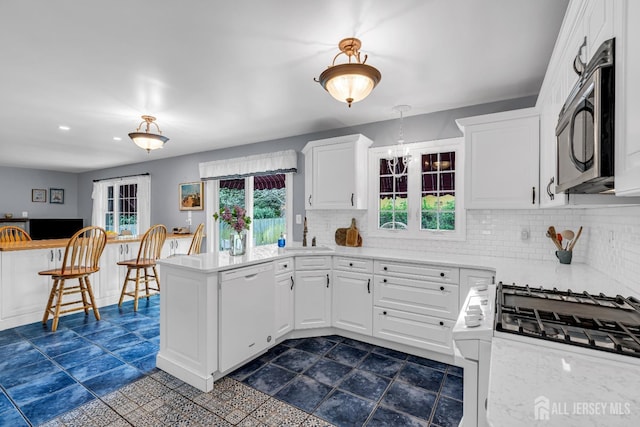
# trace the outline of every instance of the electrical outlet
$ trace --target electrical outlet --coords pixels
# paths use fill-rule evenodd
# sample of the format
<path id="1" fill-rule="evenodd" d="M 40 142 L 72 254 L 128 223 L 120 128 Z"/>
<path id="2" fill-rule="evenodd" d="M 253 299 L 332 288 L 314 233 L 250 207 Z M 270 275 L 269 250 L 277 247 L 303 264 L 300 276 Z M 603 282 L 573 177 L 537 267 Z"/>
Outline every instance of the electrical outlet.
<path id="1" fill-rule="evenodd" d="M 302 219 L 301 214 L 296 214 L 295 220 L 296 224 L 302 224 Z"/>
<path id="2" fill-rule="evenodd" d="M 525 241 L 526 240 L 529 238 L 529 231 L 526 229 L 522 229 L 520 232 L 520 236 L 521 240 Z"/>

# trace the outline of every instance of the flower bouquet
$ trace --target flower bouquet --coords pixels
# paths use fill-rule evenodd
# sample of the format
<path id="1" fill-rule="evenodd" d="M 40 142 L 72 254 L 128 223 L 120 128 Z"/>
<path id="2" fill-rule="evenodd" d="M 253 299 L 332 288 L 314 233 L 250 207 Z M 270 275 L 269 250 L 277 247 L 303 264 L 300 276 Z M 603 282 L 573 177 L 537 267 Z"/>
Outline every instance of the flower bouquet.
<path id="1" fill-rule="evenodd" d="M 243 255 L 246 250 L 246 234 L 243 230 L 248 230 L 251 223 L 251 218 L 245 215 L 246 211 L 245 209 L 237 205 L 236 205 L 231 208 L 227 206 L 220 208 L 219 212 L 213 214 L 215 220 L 219 219 L 231 227 L 236 232 L 231 236 L 230 253 L 232 255 Z"/>

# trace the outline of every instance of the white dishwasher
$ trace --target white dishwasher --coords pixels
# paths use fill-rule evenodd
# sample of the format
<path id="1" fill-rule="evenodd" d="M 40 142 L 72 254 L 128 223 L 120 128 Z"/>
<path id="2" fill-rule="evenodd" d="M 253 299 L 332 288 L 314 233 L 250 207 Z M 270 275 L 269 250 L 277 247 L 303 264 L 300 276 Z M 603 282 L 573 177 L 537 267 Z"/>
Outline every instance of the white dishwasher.
<path id="1" fill-rule="evenodd" d="M 219 371 L 224 372 L 252 358 L 271 346 L 274 336 L 275 314 L 274 310 L 275 286 L 274 266 L 271 262 L 220 272 L 219 309 L 220 332 L 219 339 Z"/>

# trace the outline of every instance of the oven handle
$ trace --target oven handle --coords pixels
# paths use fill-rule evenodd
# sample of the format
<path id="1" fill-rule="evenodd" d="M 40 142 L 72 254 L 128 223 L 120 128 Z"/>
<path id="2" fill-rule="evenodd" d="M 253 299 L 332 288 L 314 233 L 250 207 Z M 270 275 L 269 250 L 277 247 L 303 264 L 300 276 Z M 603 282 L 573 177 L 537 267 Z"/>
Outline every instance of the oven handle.
<path id="1" fill-rule="evenodd" d="M 594 158 L 593 154 L 590 158 L 583 162 L 577 159 L 574 148 L 576 147 L 573 142 L 574 138 L 575 119 L 578 114 L 584 111 L 590 114 L 593 119 L 594 109 L 593 104 L 586 99 L 585 99 L 575 106 L 576 108 L 572 115 L 570 122 L 569 151 L 571 161 L 580 172 L 584 172 L 593 166 Z"/>

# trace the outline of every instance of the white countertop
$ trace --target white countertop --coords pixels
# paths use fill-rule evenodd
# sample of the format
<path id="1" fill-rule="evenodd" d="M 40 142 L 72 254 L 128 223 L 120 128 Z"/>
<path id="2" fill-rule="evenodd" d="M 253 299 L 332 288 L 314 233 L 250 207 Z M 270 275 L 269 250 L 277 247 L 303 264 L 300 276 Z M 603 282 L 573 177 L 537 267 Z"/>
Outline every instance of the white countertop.
<path id="1" fill-rule="evenodd" d="M 571 346 L 531 339 L 526 342 L 497 336 L 492 340 L 491 370 L 488 403 L 488 420 L 494 427 L 567 426 L 628 426 L 637 425 L 640 418 L 640 393 L 637 388 L 640 383 L 640 359 L 615 355 L 600 351 L 576 352 L 568 351 Z M 548 419 L 541 419 L 546 411 Z"/>
<path id="2" fill-rule="evenodd" d="M 203 254 L 192 256 L 179 256 L 158 260 L 159 265 L 166 265 L 208 273 L 266 262 L 279 258 L 301 255 L 337 255 L 393 261 L 418 262 L 422 263 L 464 268 L 492 270 L 496 272 L 496 282 L 513 283 L 537 287 L 556 288 L 562 290 L 571 289 L 577 292 L 585 291 L 613 295 L 620 294 L 624 296 L 640 296 L 640 291 L 629 288 L 585 264 L 576 263 L 567 265 L 554 261 L 534 261 L 489 257 L 413 251 L 391 251 L 383 249 L 342 247 L 318 248 L 309 247 L 303 251 L 298 245 L 287 249 L 280 254 L 274 244 L 250 249 L 244 256 L 229 256 L 225 250 L 217 258 L 212 254 Z"/>

